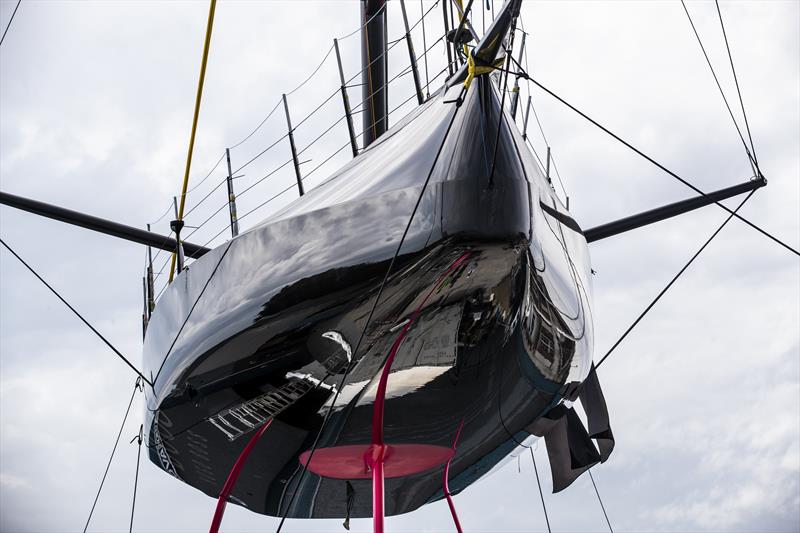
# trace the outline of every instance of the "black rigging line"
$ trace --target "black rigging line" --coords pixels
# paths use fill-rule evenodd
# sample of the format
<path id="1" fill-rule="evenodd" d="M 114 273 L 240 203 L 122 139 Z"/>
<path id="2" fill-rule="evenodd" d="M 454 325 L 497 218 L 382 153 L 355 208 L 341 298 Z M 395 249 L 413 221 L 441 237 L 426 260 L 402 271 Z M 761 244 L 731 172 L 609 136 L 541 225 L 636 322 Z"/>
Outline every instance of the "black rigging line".
<path id="1" fill-rule="evenodd" d="M 135 475 L 133 492 L 133 496 L 130 521 L 129 533 L 132 533 L 132 529 L 134 520 L 134 516 L 136 501 L 136 496 L 138 484 L 138 478 L 140 462 L 141 452 L 141 448 L 143 440 L 143 425 L 140 425 L 139 433 L 131 441 L 132 444 L 135 440 L 138 440 L 138 451 Z"/>
<path id="2" fill-rule="evenodd" d="M 0 40 L 0 44 L 1 46 L 9 29 L 19 6 L 22 0 L 18 0 L 13 12 Z"/>
<path id="3" fill-rule="evenodd" d="M 532 459 L 536 477 L 537 484 L 543 509 L 547 527 L 548 533 L 551 533 L 551 528 L 548 516 L 545 502 L 539 476 L 534 454 L 533 448 L 529 447 Z"/>
<path id="4" fill-rule="evenodd" d="M 280 98 L 272 109 L 261 122 L 257 125 L 255 129 L 241 140 L 235 144 L 230 147 L 231 150 L 238 147 L 246 141 L 260 129 L 263 125 L 274 113 L 282 102 Z"/>
<path id="5" fill-rule="evenodd" d="M 220 157 L 210 171 L 206 174 L 207 175 L 203 178 L 196 184 L 188 190 L 186 191 L 186 195 L 187 195 L 194 191 L 202 185 L 211 175 L 216 169 L 223 160 L 227 152 L 223 151 Z"/>
<path id="6" fill-rule="evenodd" d="M 758 168 L 758 164 L 754 146 L 748 121 L 744 106 L 737 75 L 735 69 L 729 44 L 719 5 L 718 0 L 715 0 L 717 10 L 724 38 L 729 59 L 738 95 L 751 148 L 756 168 Z"/>
<path id="7" fill-rule="evenodd" d="M 124 416 L 110 456 L 104 473 L 85 525 L 83 531 L 85 533 L 87 530 L 105 481 L 118 444 L 133 402 L 137 390 L 142 390 L 140 378 L 137 378 L 131 397 Z"/>
<path id="8" fill-rule="evenodd" d="M 152 221 L 148 224 L 153 225 L 154 225 L 161 221 L 172 209 L 173 205 L 172 201 L 170 201 L 167 208 L 156 220 Z"/>
<path id="9" fill-rule="evenodd" d="M 55 295 L 60 300 L 93 332 L 121 359 L 145 382 L 152 386 L 151 382 L 118 350 L 96 329 L 73 307 L 50 285 L 26 262 L 4 241 L 0 237 L 0 243 Z"/>
<path id="10" fill-rule="evenodd" d="M 758 174 L 756 161 L 754 156 L 751 152 L 737 122 L 718 78 L 692 19 L 684 0 L 680 0 L 689 21 L 695 36 L 708 65 L 717 86 L 719 90 L 731 119 L 742 142 L 752 169 L 754 174 Z"/>
<path id="11" fill-rule="evenodd" d="M 462 102 L 462 98 L 466 90 L 462 88 L 456 103 L 456 108 L 445 132 L 428 174 L 423 184 L 419 195 L 394 254 L 388 266 L 378 290 L 373 304 L 353 352 L 353 359 L 348 365 L 345 370 L 321 425 L 312 444 L 306 465 L 310 465 L 325 427 L 330 418 L 339 395 L 344 386 L 344 382 L 356 359 L 358 352 L 379 302 L 385 287 L 417 211 L 455 120 Z M 291 509 L 292 505 L 299 490 L 295 490 L 287 505 L 277 529 L 275 533 L 279 533 Z M 299 489 L 308 468 L 303 468 L 296 486 Z"/>
<path id="12" fill-rule="evenodd" d="M 613 138 L 627 147 L 643 158 L 696 192 L 702 196 L 708 198 L 707 194 L 654 159 L 632 145 L 584 113 L 549 89 L 523 71 L 519 75 L 528 79 L 544 91 Z M 730 214 L 796 255 L 800 256 L 800 252 L 790 246 L 768 232 L 737 213 L 718 201 L 712 202 L 719 206 Z M 520 70 L 522 70 L 521 66 L 514 60 Z"/>
<path id="13" fill-rule="evenodd" d="M 212 194 L 224 184 L 225 184 L 228 178 L 224 178 L 215 186 L 199 201 L 190 209 L 186 213 L 183 218 L 186 218 L 190 214 L 209 198 Z"/>
<path id="14" fill-rule="evenodd" d="M 752 190 L 745 198 L 708 239 L 671 280 L 659 293 L 613 345 L 608 351 L 600 360 L 595 367 L 596 370 L 612 353 L 635 327 L 685 271 L 700 254 L 734 216 L 739 209 L 752 197 L 756 190 Z"/>
<path id="15" fill-rule="evenodd" d="M 313 78 L 324 64 L 331 53 L 334 49 L 335 46 L 332 44 L 321 61 L 311 74 L 302 82 L 296 87 L 290 91 L 285 94 L 288 96 L 290 96 L 301 88 Z"/>
<path id="16" fill-rule="evenodd" d="M 603 503 L 601 498 L 590 468 L 588 471 L 590 478 L 596 494 L 602 510 L 610 532 L 613 533 L 613 529 L 611 525 Z"/>

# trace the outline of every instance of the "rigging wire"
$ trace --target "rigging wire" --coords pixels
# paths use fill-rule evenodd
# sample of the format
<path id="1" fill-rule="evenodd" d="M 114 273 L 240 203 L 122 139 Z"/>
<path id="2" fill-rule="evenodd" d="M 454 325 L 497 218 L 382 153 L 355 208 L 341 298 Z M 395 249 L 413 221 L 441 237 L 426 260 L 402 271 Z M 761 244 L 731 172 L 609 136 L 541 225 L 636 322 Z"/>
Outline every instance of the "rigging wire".
<path id="1" fill-rule="evenodd" d="M 342 41 L 354 35 L 360 31 L 371 22 L 378 16 L 381 15 L 386 8 L 385 3 L 380 9 L 367 20 L 353 31 L 342 37 L 337 38 L 337 40 Z"/>
<path id="2" fill-rule="evenodd" d="M 613 138 L 618 141 L 655 166 L 704 197 L 708 198 L 707 194 L 654 159 L 632 145 L 578 109 L 523 71 L 520 75 L 527 78 L 541 89 Z M 799 252 L 773 235 L 737 213 L 718 201 L 712 202 L 717 205 L 730 214 L 794 254 L 800 256 Z M 521 69 L 521 67 L 517 62 L 517 66 Z"/>
<path id="3" fill-rule="evenodd" d="M 289 159 L 259 179 L 237 194 L 237 198 L 241 198 L 246 193 L 265 180 L 270 177 L 289 164 L 294 159 Z M 292 184 L 260 204 L 243 215 L 239 216 L 237 220 L 241 220 L 248 215 L 261 208 L 292 189 L 296 184 Z M 306 146 L 298 152 L 298 156 L 303 153 L 329 132 L 347 116 L 344 115 L 338 119 Z M 208 223 L 218 213 L 228 206 L 227 202 L 223 204 L 192 231 L 186 235 L 185 239 L 189 238 Z M 329 160 L 344 149 L 343 147 L 337 150 L 320 164 L 309 172 L 306 176 L 300 180 L 303 181 Z M 406 104 L 417 95 L 415 93 L 391 110 L 387 115 L 390 115 Z M 446 66 L 424 86 L 426 90 L 446 71 Z M 396 79 L 410 72 L 410 68 L 406 68 L 398 73 L 385 84 L 387 85 Z M 222 234 L 228 228 L 228 224 L 206 243 L 204 246 L 210 243 Z M 437 39 L 420 57 L 424 56 L 440 42 Z M 352 112 L 356 113 L 366 100 L 365 98 L 356 106 Z M 261 153 L 264 153 L 289 134 L 286 134 Z M 209 194 L 199 202 L 202 203 L 211 193 Z M 373 95 L 380 91 L 380 89 L 373 94 Z M 187 213 L 188 215 L 194 208 Z M 251 162 L 247 162 L 245 166 Z"/>
<path id="4" fill-rule="evenodd" d="M 215 186 L 198 202 L 183 215 L 183 219 L 190 214 L 202 204 L 217 190 L 224 184 L 226 183 L 227 178 L 222 180 Z"/>
<path id="5" fill-rule="evenodd" d="M 287 132 L 249 160 L 235 170 L 232 174 L 236 174 L 259 158 L 273 148 L 283 140 L 289 136 L 289 132 Z M 296 130 L 336 96 L 340 93 L 340 87 L 330 95 L 312 111 L 292 127 L 292 131 Z M 355 75 L 345 82 L 345 86 L 348 84 L 375 62 L 386 54 L 398 43 L 404 39 L 402 37 L 391 44 L 386 51 L 381 54 L 371 61 L 369 65 L 358 72 Z M 311 75 L 299 86 L 285 94 L 289 95 L 297 90 L 314 76 L 324 63 L 329 56 L 334 47 L 332 46 L 328 51 L 322 61 Z M 355 111 L 364 104 L 365 101 L 385 87 L 394 80 L 410 71 L 409 69 L 405 69 L 391 79 L 380 89 L 368 97 L 356 106 L 352 111 Z M 410 31 L 417 27 L 432 10 L 438 4 L 438 0 L 416 21 L 416 22 L 410 29 Z M 262 181 L 274 173 L 273 171 L 257 181 L 236 196 L 241 197 L 246 192 L 250 190 L 254 186 Z M 187 213 L 187 215 L 190 213 L 218 188 L 226 182 L 224 180 L 219 183 L 215 189 L 210 192 Z M 326 131 L 302 150 L 304 151 L 331 129 L 339 122 L 346 117 L 343 116 Z M 276 105 L 267 117 L 262 121 L 262 125 L 277 108 L 278 104 Z M 425 57 L 430 49 L 432 49 L 435 44 L 438 44 L 438 39 L 437 42 L 425 51 L 425 53 L 420 57 Z M 292 161 L 290 160 L 280 167 L 281 168 Z M 241 140 L 236 146 L 242 143 L 245 139 Z M 252 136 L 258 128 L 251 133 Z M 347 38 L 350 34 L 341 39 Z"/>
<path id="6" fill-rule="evenodd" d="M 282 99 L 279 99 L 271 110 L 262 121 L 258 124 L 254 130 L 238 142 L 233 145 L 229 148 L 231 150 L 238 147 L 254 135 L 266 122 L 274 113 L 278 108 L 282 102 Z"/>
<path id="7" fill-rule="evenodd" d="M 140 425 L 139 433 L 130 442 L 138 441 L 138 450 L 137 459 L 134 482 L 133 495 L 131 511 L 129 533 L 132 533 L 136 501 L 136 497 L 141 454 L 141 448 L 143 440 L 143 425 Z"/>
<path id="8" fill-rule="evenodd" d="M 18 0 L 13 12 L 5 29 L 0 40 L 0 46 L 4 40 L 7 33 L 14 19 L 16 13 L 18 9 L 21 2 L 21 0 Z"/>
<path id="9" fill-rule="evenodd" d="M 289 133 L 287 132 L 263 150 L 235 170 L 232 174 L 236 174 L 243 169 L 252 163 L 257 159 L 270 150 L 280 142 L 288 137 Z"/>
<path id="10" fill-rule="evenodd" d="M 238 217 L 239 221 L 270 203 L 291 190 L 297 185 L 294 182 L 254 208 Z M 351 144 L 348 141 L 305 175 L 301 180 L 305 185 L 305 180 L 326 163 Z M 239 196 L 290 163 L 291 159 L 272 171 L 266 176 L 243 191 Z M 204 248 L 212 242 L 228 229 L 228 224 L 227 224 L 207 241 L 203 244 Z M 388 114 L 389 116 L 395 112 L 417 96 L 414 92 L 411 96 L 391 110 Z M 445 66 L 428 84 L 428 86 L 446 72 L 447 68 Z M 187 239 L 196 231 L 210 220 L 206 219 L 197 229 L 187 235 Z M 228 205 L 223 204 L 217 212 Z M 327 184 L 328 179 L 319 185 Z M 362 130 L 358 135 L 363 134 Z M 157 298 L 161 293 L 160 291 Z"/>
<path id="11" fill-rule="evenodd" d="M 291 95 L 301 88 L 313 78 L 317 73 L 326 61 L 329 56 L 334 49 L 334 45 L 332 44 L 321 61 L 311 74 L 302 82 L 296 87 L 290 91 L 285 93 L 287 97 Z"/>
<path id="12" fill-rule="evenodd" d="M 552 533 L 546 506 L 541 485 L 535 458 L 534 453 L 533 447 L 528 447 L 532 458 L 536 479 L 538 488 L 546 522 L 547 528 L 548 533 Z"/>
<path id="13" fill-rule="evenodd" d="M 96 329 L 71 305 L 49 284 L 0 237 L 0 243 L 57 297 L 63 303 L 97 336 L 142 379 L 147 383 L 152 386 L 151 382 L 115 347 Z"/>
<path id="14" fill-rule="evenodd" d="M 700 254 L 720 232 L 735 215 L 740 209 L 753 195 L 757 189 L 750 192 L 745 198 L 728 216 L 725 220 L 669 282 L 658 294 L 612 346 L 594 367 L 598 369 L 603 363 L 614 351 L 628 335 L 639 323 L 644 317 L 655 305 Z"/>
<path id="15" fill-rule="evenodd" d="M 225 157 L 225 152 L 223 151 L 220 157 L 211 170 L 207 174 L 204 178 L 203 178 L 195 185 L 185 192 L 188 194 L 195 190 L 207 180 L 216 169 Z"/>
<path id="16" fill-rule="evenodd" d="M 591 468 L 589 468 L 588 471 L 590 478 L 602 510 L 610 532 L 614 533 L 607 514 L 596 484 L 591 471 Z"/>
<path id="17" fill-rule="evenodd" d="M 316 449 L 325 427 L 331 416 L 340 392 L 343 388 L 345 380 L 351 368 L 372 319 L 390 275 L 404 243 L 432 175 L 456 118 L 461 105 L 461 100 L 466 90 L 462 88 L 456 103 L 456 108 L 450 120 L 429 171 L 394 254 L 389 264 L 375 297 L 372 307 L 353 351 L 354 358 L 345 369 L 329 408 L 312 444 L 306 464 L 311 464 Z M 280 532 L 298 492 L 296 489 L 290 499 L 276 531 L 276 533 Z M 308 469 L 303 467 L 297 485 L 299 487 Z"/>
<path id="18" fill-rule="evenodd" d="M 311 80 L 320 69 L 334 48 L 333 44 L 328 50 L 319 64 L 311 74 L 306 79 L 293 89 L 285 94 L 288 96 L 294 93 Z M 272 115 L 278 108 L 282 102 L 280 98 L 273 108 L 254 130 L 244 138 L 237 143 L 230 147 L 230 149 L 236 148 L 242 144 L 258 131 L 263 125 Z M 347 35 L 337 38 L 340 42 L 359 32 L 363 27 L 382 12 L 382 9 L 377 12 L 366 22 Z"/>
<path id="19" fill-rule="evenodd" d="M 104 473 L 101 480 L 100 484 L 85 525 L 83 531 L 85 533 L 87 530 L 94 511 L 105 481 L 112 461 L 128 416 L 137 390 L 141 391 L 143 388 L 141 384 L 141 378 L 136 379 L 129 403 L 126 410 L 117 436 L 113 447 Z"/>
<path id="20" fill-rule="evenodd" d="M 724 23 L 722 17 L 718 0 L 715 0 L 717 10 L 724 38 L 729 59 L 742 112 L 749 140 L 753 158 L 756 169 L 758 169 L 758 163 L 748 121 L 743 102 L 737 74 L 735 69 Z"/>
<path id="21" fill-rule="evenodd" d="M 566 199 L 569 195 L 566 189 L 556 162 L 551 150 L 550 160 L 552 161 L 554 171 Z M 531 110 L 532 110 L 540 132 L 547 148 L 551 146 L 545 135 L 542 125 L 531 99 Z M 529 72 L 528 51 L 527 46 L 524 51 L 525 71 Z M 531 37 L 531 35 L 525 31 L 523 16 L 520 13 L 519 18 L 522 32 Z M 531 96 L 530 81 L 526 80 L 528 96 Z M 543 170 L 546 167 L 542 166 Z"/>
<path id="22" fill-rule="evenodd" d="M 735 118 L 726 96 L 722 88 L 719 80 L 704 46 L 684 0 L 680 0 L 698 43 L 704 56 L 721 95 L 731 119 L 744 147 L 750 165 L 754 174 L 758 175 L 757 167 L 755 159 L 744 138 L 738 123 Z"/>
<path id="23" fill-rule="evenodd" d="M 292 163 L 292 158 L 285 162 L 262 177 L 237 194 L 240 199 L 243 195 L 290 163 Z M 234 171 L 234 174 L 250 164 L 262 155 L 271 149 L 288 136 L 288 132 Z M 190 237 L 212 220 L 214 216 L 224 209 L 228 204 L 226 201 L 192 231 L 186 235 L 184 239 L 188 239 Z M 300 155 L 312 146 L 346 117 L 342 116 L 319 135 L 297 154 Z M 334 92 L 297 124 L 293 127 L 293 131 L 306 121 L 332 99 L 339 91 Z M 284 189 L 244 215 L 240 216 L 239 220 L 264 206 L 293 188 L 293 185 Z M 215 191 L 226 182 L 222 180 L 185 214 L 187 216 L 201 204 L 205 202 Z M 399 72 L 387 81 L 384 87 L 388 85 L 398 78 L 411 72 L 411 68 L 407 67 Z M 421 23 L 423 23 L 425 17 L 438 5 L 438 0 L 429 8 L 411 28 L 412 30 Z M 319 165 L 310 171 L 306 177 L 320 168 L 321 166 L 344 149 L 340 148 L 327 158 Z M 432 49 L 439 44 L 440 39 L 437 39 L 432 45 L 428 47 L 420 57 L 424 59 Z M 363 100 L 353 109 L 352 113 L 357 113 L 367 99 L 381 90 L 379 89 Z M 426 83 L 425 89 L 428 90 L 431 84 L 443 74 L 446 69 L 444 69 Z M 414 94 L 389 112 L 389 116 L 412 99 Z M 224 228 L 220 231 L 205 244 L 208 244 L 214 240 L 226 230 Z M 162 274 L 163 268 L 155 274 L 156 278 Z M 159 292 L 156 297 L 157 298 L 162 294 L 165 286 Z M 262 125 L 269 117 L 269 115 L 262 121 Z M 273 114 L 275 108 L 269 114 Z M 160 252 L 156 253 L 156 259 Z M 319 70 L 319 65 L 316 70 Z"/>
<path id="24" fill-rule="evenodd" d="M 170 201 L 168 204 L 167 208 L 158 218 L 148 223 L 152 226 L 164 219 L 165 215 L 166 217 L 172 209 L 173 203 Z"/>
<path id="25" fill-rule="evenodd" d="M 385 51 L 370 61 L 367 65 L 346 81 L 344 85 L 347 86 L 357 77 L 368 69 L 374 63 L 385 55 L 405 37 L 401 37 L 400 39 L 391 42 Z M 310 113 L 292 127 L 292 131 L 296 130 L 312 116 L 317 113 L 320 109 L 336 96 L 340 94 L 341 88 L 338 88 Z M 289 133 L 287 132 L 265 149 L 252 158 L 233 172 L 235 174 L 250 164 L 272 148 L 284 139 L 288 137 Z M 320 69 L 325 60 L 323 58 L 323 62 L 319 64 L 316 70 L 302 84 L 286 94 L 289 95 L 293 93 L 312 78 L 315 73 Z M 438 3 L 438 0 L 410 29 L 409 31 L 413 30 Z M 339 39 L 340 41 L 354 34 L 367 24 L 365 23 L 353 32 Z M 325 55 L 325 59 L 329 56 L 334 47 L 332 46 Z M 382 12 L 385 6 L 369 19 L 370 20 Z"/>

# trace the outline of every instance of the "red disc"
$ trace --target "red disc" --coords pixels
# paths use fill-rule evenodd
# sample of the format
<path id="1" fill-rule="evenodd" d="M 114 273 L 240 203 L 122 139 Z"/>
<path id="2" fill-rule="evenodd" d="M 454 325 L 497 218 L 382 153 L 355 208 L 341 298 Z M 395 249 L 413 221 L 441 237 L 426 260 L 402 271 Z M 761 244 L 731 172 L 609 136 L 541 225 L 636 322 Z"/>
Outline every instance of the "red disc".
<path id="1" fill-rule="evenodd" d="M 373 476 L 368 466 L 368 458 L 375 452 L 372 444 L 346 445 L 316 449 L 309 466 L 308 461 L 310 450 L 302 453 L 299 462 L 313 472 L 323 477 L 338 479 L 368 479 Z M 386 447 L 384 458 L 384 478 L 395 478 L 417 474 L 444 464 L 453 457 L 454 451 L 450 448 L 440 446 L 420 444 L 393 444 Z"/>

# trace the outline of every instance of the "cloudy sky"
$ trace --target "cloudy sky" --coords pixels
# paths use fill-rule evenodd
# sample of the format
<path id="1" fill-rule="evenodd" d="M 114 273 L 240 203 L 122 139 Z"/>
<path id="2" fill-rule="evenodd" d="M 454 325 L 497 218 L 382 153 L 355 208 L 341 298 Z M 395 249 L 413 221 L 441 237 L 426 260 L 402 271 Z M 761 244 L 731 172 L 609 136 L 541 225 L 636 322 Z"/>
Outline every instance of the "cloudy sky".
<path id="1" fill-rule="evenodd" d="M 800 264 L 797 257 L 733 220 L 600 370 L 618 444 L 612 458 L 593 471 L 615 531 L 798 531 L 800 520 Z M 138 226 L 160 218 L 180 188 L 207 12 L 206 2 L 23 2 L 0 50 L 0 189 Z M 5 250 L 0 251 L 0 531 L 73 531 L 82 529 L 132 389 L 133 374 Z M 539 80 L 705 191 L 740 183 L 753 174 L 679 2 L 525 2 L 529 71 Z M 334 37 L 345 36 L 358 26 L 358 2 L 219 2 L 191 182 L 199 184 L 225 150 L 249 135 L 285 93 L 303 81 L 323 59 Z M 796 248 L 800 247 L 800 2 L 722 2 L 722 7 L 758 157 L 769 183 L 743 208 L 741 213 Z M 141 357 L 141 278 L 145 250 L 140 246 L 1 207 L 0 235 L 138 365 Z M 585 228 L 691 195 L 690 191 L 534 88 L 533 100 L 569 195 L 574 216 Z M 595 281 L 597 352 L 601 355 L 726 216 L 714 206 L 591 245 Z M 466 531 L 545 531 L 530 455 L 524 455 L 455 498 Z M 144 531 L 199 531 L 208 527 L 215 502 L 143 460 L 134 529 Z M 127 531 L 136 448 L 129 444 L 143 417 L 138 397 L 89 530 Z M 604 531 L 605 523 L 588 477 L 552 496 L 545 449 L 535 451 L 553 531 Z M 192 226 L 211 218 L 191 240 L 205 243 L 225 228 L 224 189 L 213 190 L 223 176 L 220 166 L 188 198 L 189 208 L 211 193 L 187 219 Z M 688 5 L 731 102 L 737 102 L 714 3 L 693 1 Z M 339 87 L 333 54 L 310 82 L 288 97 L 295 124 Z M 389 531 L 452 531 L 447 506 L 439 503 L 387 521 Z M 280 108 L 252 137 L 232 150 L 233 167 L 241 166 L 286 131 Z M 291 184 L 294 175 L 289 165 L 239 198 L 242 215 Z M 285 140 L 242 170 L 236 188 L 242 191 L 290 157 Z M 277 521 L 230 505 L 223 526 L 228 531 L 273 531 Z M 348 141 L 341 122 L 304 154 L 306 174 Z M 296 131 L 301 148 L 342 115 L 336 96 Z M 284 531 L 340 531 L 339 521 L 289 521 Z M 346 72 L 358 72 L 357 36 L 341 41 Z M 243 219 L 245 229 L 293 198 L 293 190 Z M 349 158 L 347 147 L 307 179 L 311 187 Z M 391 86 L 391 108 L 412 96 L 408 75 Z M 390 51 L 390 74 L 408 65 L 403 42 Z M 390 3 L 390 40 L 403 34 L 398 3 Z M 426 27 L 429 46 L 441 32 L 439 5 Z M 444 66 L 440 45 L 428 53 L 430 78 Z M 0 26 L 5 27 L 16 1 L 1 0 Z M 420 18 L 420 2 L 409 0 L 410 19 Z M 423 50 L 421 26 L 413 32 L 418 53 Z M 536 130 L 530 135 L 540 152 L 545 144 Z M 359 520 L 353 529 L 369 531 L 371 521 Z M 168 216 L 153 226 L 166 233 Z M 413 101 L 391 116 L 395 123 Z"/>

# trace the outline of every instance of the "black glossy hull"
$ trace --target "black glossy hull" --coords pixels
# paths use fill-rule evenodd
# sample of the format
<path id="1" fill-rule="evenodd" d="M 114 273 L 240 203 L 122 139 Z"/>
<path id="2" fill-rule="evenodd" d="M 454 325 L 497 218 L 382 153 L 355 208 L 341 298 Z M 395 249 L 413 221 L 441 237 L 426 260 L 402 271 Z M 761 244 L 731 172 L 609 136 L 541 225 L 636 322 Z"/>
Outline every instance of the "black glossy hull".
<path id="1" fill-rule="evenodd" d="M 359 352 L 351 355 L 356 364 L 348 376 L 318 446 L 369 443 L 376 379 L 403 322 L 453 261 L 468 252 L 470 256 L 429 300 L 403 342 L 391 370 L 386 405 L 386 442 L 451 445 L 461 419 L 465 424 L 450 472 L 450 490 L 456 493 L 493 468 L 531 434 L 525 429 L 561 400 L 567 384 L 582 381 L 590 371 L 592 342 L 588 254 L 584 237 L 542 210 L 541 204 L 565 212 L 508 117 L 500 121 L 500 101 L 489 77 L 476 79 L 459 110 L 453 102 L 460 87 L 440 93 L 383 136 L 333 178 L 260 225 L 194 262 L 164 293 L 151 320 L 145 343 L 145 365 L 158 378 L 149 402 L 148 425 L 151 461 L 212 497 L 217 496 L 233 464 L 259 420 L 272 414 L 276 419 L 253 452 L 230 500 L 256 512 L 294 517 L 343 517 L 346 509 L 346 481 L 322 479 L 308 471 L 300 484 L 299 454 L 310 448 L 371 309 L 378 289 L 417 199 L 423 197 Z M 442 473 L 440 469 L 400 479 L 386 479 L 386 514 L 405 513 L 442 496 Z M 355 494 L 353 516 L 371 516 L 370 481 L 351 481 Z M 454 114 L 451 132 L 444 135 Z"/>

